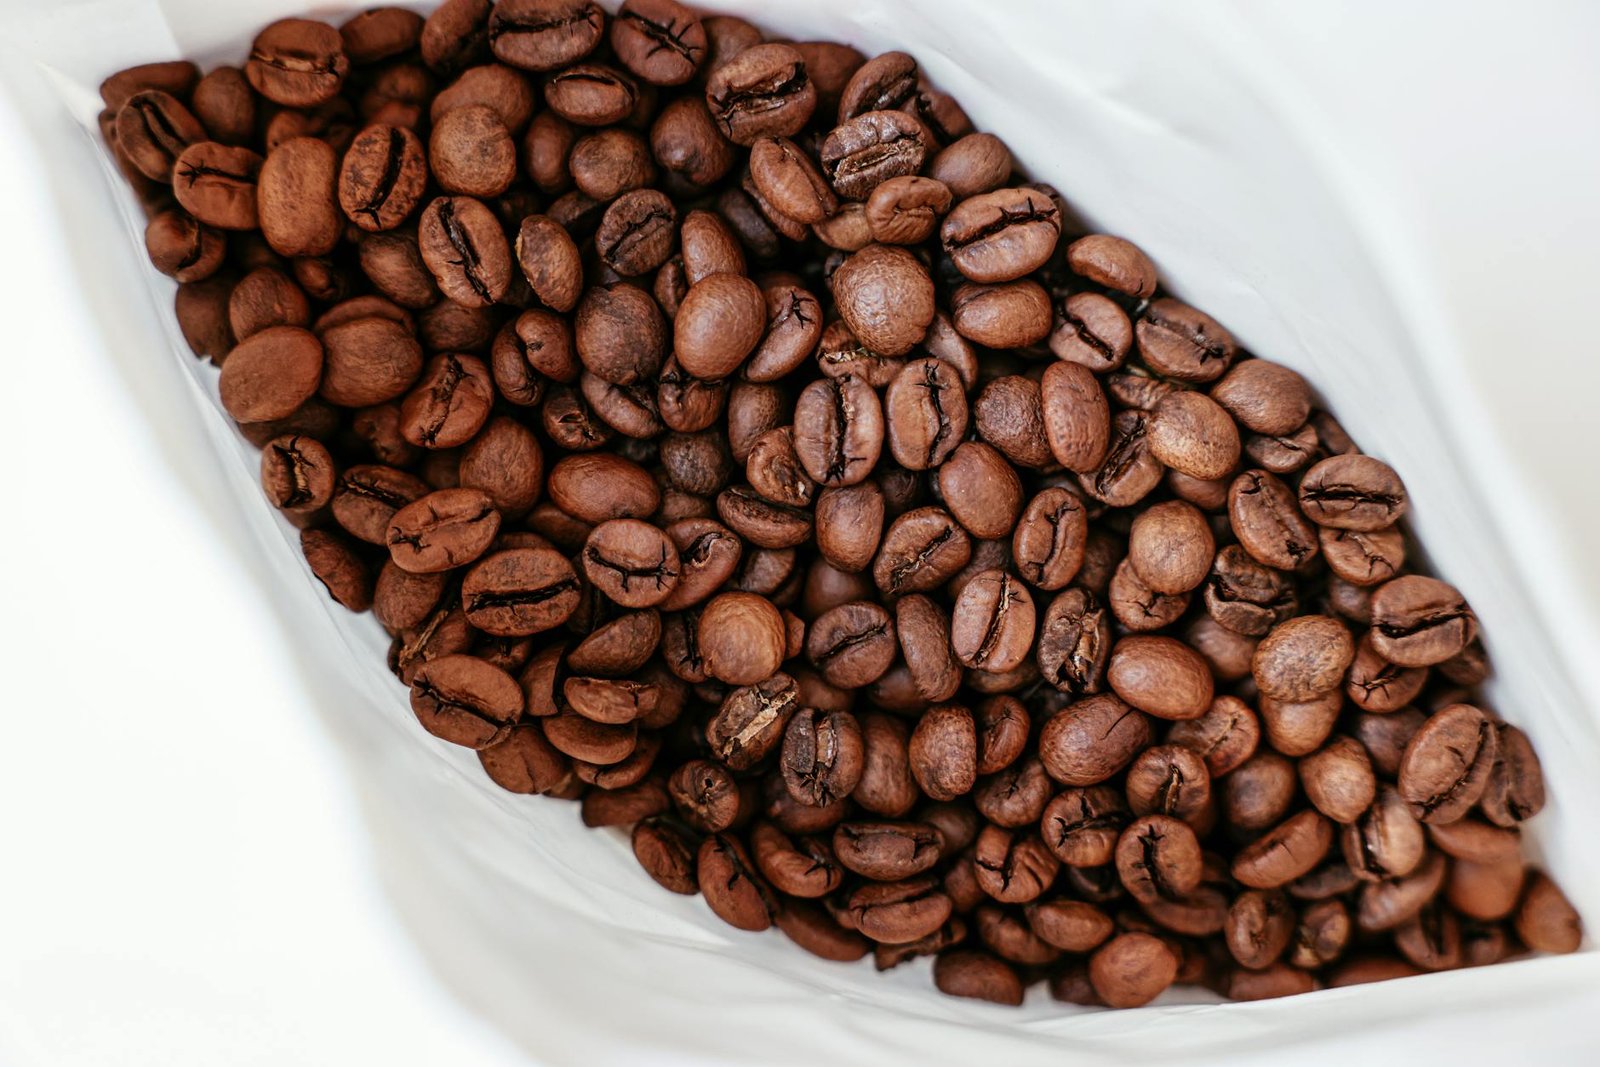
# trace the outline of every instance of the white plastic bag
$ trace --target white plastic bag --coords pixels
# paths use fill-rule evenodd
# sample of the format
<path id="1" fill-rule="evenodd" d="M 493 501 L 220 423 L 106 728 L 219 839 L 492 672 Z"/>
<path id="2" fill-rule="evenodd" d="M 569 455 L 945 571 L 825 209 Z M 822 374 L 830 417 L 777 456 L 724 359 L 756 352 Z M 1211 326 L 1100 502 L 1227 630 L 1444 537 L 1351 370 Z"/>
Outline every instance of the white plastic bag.
<path id="1" fill-rule="evenodd" d="M 745 936 L 719 923 L 700 900 L 669 896 L 642 875 L 621 835 L 584 830 L 574 805 L 506 794 L 485 779 L 473 755 L 425 735 L 384 663 L 386 641 L 373 619 L 344 614 L 308 576 L 289 526 L 272 513 L 256 486 L 256 458 L 215 404 L 214 374 L 188 354 L 170 314 L 171 284 L 143 262 L 136 209 L 94 142 L 99 78 L 132 63 L 180 56 L 236 62 L 261 24 L 285 14 L 348 11 L 290 0 L 59 0 L 1 16 L 19 28 L 7 41 L 32 66 L 11 76 L 43 79 L 85 135 L 80 151 L 49 159 L 54 168 L 104 167 L 106 192 L 62 221 L 80 254 L 104 256 L 90 241 L 120 226 L 131 240 L 112 257 L 129 289 L 105 293 L 100 311 L 124 369 L 149 365 L 142 402 L 155 419 L 205 433 L 211 448 L 188 450 L 178 462 L 221 466 L 234 492 L 214 503 L 225 527 L 250 529 L 249 551 L 271 569 L 276 608 L 300 647 L 316 700 L 362 791 L 389 886 L 420 943 L 455 990 L 543 1059 L 553 1063 L 990 1061 L 1015 1063 L 1281 1059 L 1482 1060 L 1503 1054 L 1556 1063 L 1594 1047 L 1600 966 L 1593 951 L 1254 1004 L 1218 1004 L 1204 992 L 1180 991 L 1139 1012 L 1089 1011 L 1055 1003 L 1037 989 L 1019 1012 L 934 994 L 924 961 L 886 973 L 814 960 L 776 934 Z M 1482 618 L 1498 673 L 1491 695 L 1506 716 L 1529 730 L 1543 758 L 1552 802 L 1525 835 L 1585 915 L 1600 922 L 1600 851 L 1582 816 L 1600 808 L 1594 683 L 1583 686 L 1597 623 L 1540 526 L 1552 503 L 1527 489 L 1481 414 L 1493 397 L 1471 387 L 1469 350 L 1449 328 L 1458 307 L 1445 301 L 1370 180 L 1369 168 L 1318 107 L 1315 64 L 1292 76 L 1294 35 L 1249 5 L 1094 5 L 1035 0 L 709 0 L 701 6 L 745 14 L 777 34 L 851 41 L 867 53 L 902 47 L 1096 227 L 1132 237 L 1152 253 L 1170 287 L 1226 324 L 1251 350 L 1303 370 L 1364 448 L 1393 462 L 1411 489 L 1415 529 L 1441 573 L 1464 589 Z M 1575 388 L 1594 383 L 1560 363 Z"/>

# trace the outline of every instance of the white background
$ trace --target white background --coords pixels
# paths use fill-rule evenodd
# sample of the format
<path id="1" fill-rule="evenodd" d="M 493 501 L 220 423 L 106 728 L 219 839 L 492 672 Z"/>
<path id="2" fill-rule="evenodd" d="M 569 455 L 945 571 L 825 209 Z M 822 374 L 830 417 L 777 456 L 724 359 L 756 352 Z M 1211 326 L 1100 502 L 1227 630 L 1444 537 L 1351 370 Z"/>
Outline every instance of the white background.
<path id="1" fill-rule="evenodd" d="M 0 527 L 0 665 L 5 672 L 0 749 L 0 1065 L 448 1063 L 470 1067 L 527 1061 L 435 983 L 397 924 L 373 874 L 362 824 L 340 760 L 310 712 L 285 641 L 236 545 L 203 506 L 210 485 L 170 474 L 172 438 L 152 423 L 138 385 L 118 374 L 83 308 L 120 281 L 66 260 L 55 199 L 84 194 L 93 184 L 33 167 L 17 117 L 0 108 L 0 411 L 0 447 L 7 449 Z M 1252 23 L 1314 111 L 1329 156 L 1359 170 L 1385 222 L 1405 237 L 1461 342 L 1460 378 L 1498 468 L 1550 503 L 1538 530 L 1536 569 L 1557 577 L 1556 606 L 1600 593 L 1591 531 L 1600 527 L 1590 448 L 1595 379 L 1591 320 L 1600 236 L 1596 6 L 1578 3 L 1505 6 L 1423 4 L 1325 5 L 1320 13 L 1244 2 L 1218 8 Z M 1411 74 L 1417 54 L 1427 54 L 1429 78 Z M 1576 1034 L 1592 1034 L 1592 1019 L 1571 1019 Z M 1486 1045 L 1515 1040 L 1486 1032 Z"/>

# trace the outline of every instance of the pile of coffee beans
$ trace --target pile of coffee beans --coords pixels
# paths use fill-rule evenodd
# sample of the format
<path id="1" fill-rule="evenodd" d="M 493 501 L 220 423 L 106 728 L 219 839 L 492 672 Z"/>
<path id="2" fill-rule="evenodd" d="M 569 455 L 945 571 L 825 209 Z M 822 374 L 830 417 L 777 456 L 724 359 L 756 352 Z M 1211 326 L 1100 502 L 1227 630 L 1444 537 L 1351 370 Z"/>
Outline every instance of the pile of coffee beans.
<path id="1" fill-rule="evenodd" d="M 625 827 L 649 877 L 745 931 L 779 930 L 819 957 L 891 967 L 927 955 L 943 992 L 1015 1004 L 1036 980 L 1070 1003 L 1137 1006 L 1178 982 L 1249 1000 L 1578 947 L 1581 923 L 1557 886 L 1521 860 L 1518 829 L 1546 800 L 1539 763 L 1526 737 L 1476 696 L 1488 669 L 1474 614 L 1457 589 L 1419 569 L 1402 532 L 1408 493 L 1394 469 L 1358 450 L 1294 370 L 1244 353 L 1221 324 L 1161 290 L 1152 260 L 1126 239 L 1074 232 L 1063 204 L 899 51 L 868 58 L 842 43 L 773 41 L 738 17 L 700 17 L 674 0 L 628 0 L 612 15 L 590 0 L 450 0 L 428 16 L 382 7 L 334 25 L 290 18 L 261 31 L 241 68 L 158 62 L 105 81 L 105 140 L 149 211 L 149 257 L 177 281 L 176 316 L 194 351 L 220 364 L 220 402 L 260 450 L 264 492 L 297 525 L 308 566 L 343 606 L 372 613 L 393 638 L 391 662 L 426 730 L 477 752 L 489 777 L 510 791 L 578 800 L 587 825 Z"/>

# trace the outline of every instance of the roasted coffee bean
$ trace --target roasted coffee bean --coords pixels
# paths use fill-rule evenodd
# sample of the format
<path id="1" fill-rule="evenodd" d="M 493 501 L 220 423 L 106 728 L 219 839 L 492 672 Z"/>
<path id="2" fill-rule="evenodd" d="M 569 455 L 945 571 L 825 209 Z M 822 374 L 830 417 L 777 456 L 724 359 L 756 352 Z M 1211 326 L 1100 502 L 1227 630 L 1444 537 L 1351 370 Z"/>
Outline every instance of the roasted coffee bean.
<path id="1" fill-rule="evenodd" d="M 417 672 L 411 684 L 411 705 L 421 724 L 432 733 L 448 741 L 477 749 L 486 748 L 505 739 L 523 708 L 522 691 L 509 674 L 471 656 L 450 655 L 425 663 Z"/>
<path id="2" fill-rule="evenodd" d="M 1157 373 L 1180 381 L 1202 383 L 1216 380 L 1228 370 L 1237 350 L 1232 335 L 1208 315 L 1171 298 L 1162 298 L 1150 303 L 1136 324 L 1135 335 L 1140 353 L 1149 368 Z"/>
<path id="3" fill-rule="evenodd" d="M 1425 667 L 1444 662 L 1462 652 L 1477 634 L 1476 617 L 1459 592 L 1447 583 L 1421 575 L 1407 575 L 1384 583 L 1373 592 L 1370 611 L 1372 626 L 1370 637 L 1374 650 L 1389 662 L 1402 667 Z"/>
<path id="4" fill-rule="evenodd" d="M 1299 494 L 1300 506 L 1307 516 L 1320 525 L 1350 530 L 1373 531 L 1390 527 L 1405 514 L 1407 507 L 1406 491 L 1397 474 L 1386 464 L 1372 457 L 1361 455 L 1341 455 L 1325 459 L 1310 469 L 1300 483 Z"/>
<path id="5" fill-rule="evenodd" d="M 1060 213 L 1053 199 L 1036 189 L 1024 187 L 980 194 L 963 200 L 947 216 L 941 228 L 941 241 L 954 266 L 969 280 L 984 283 L 1004 282 L 1020 278 L 1043 266 L 1053 254 L 1060 231 Z"/>
<path id="6" fill-rule="evenodd" d="M 810 119 L 816 105 L 816 88 L 807 74 L 803 56 L 789 45 L 772 43 L 753 45 L 713 70 L 706 84 L 706 103 L 721 133 L 737 145 L 750 146 L 763 137 L 789 137 L 799 132 Z"/>
<path id="7" fill-rule="evenodd" d="M 1500 827 L 1513 827 L 1541 811 L 1545 802 L 1545 786 L 1540 761 L 1525 733 L 1511 724 L 1496 723 L 1495 761 L 1480 800 L 1481 809 L 1490 822 Z"/>
<path id="8" fill-rule="evenodd" d="M 293 108 L 311 108 L 332 99 L 339 91 L 348 72 L 350 61 L 345 52 L 339 31 L 328 24 L 304 19 L 284 19 L 270 25 L 257 36 L 244 69 L 251 86 L 273 103 Z"/>
<path id="9" fill-rule="evenodd" d="M 1116 868 L 1123 885 L 1134 898 L 1144 904 L 1185 897 L 1199 885 L 1202 869 L 1200 846 L 1192 829 L 1180 820 L 1163 814 L 1152 814 L 1134 820 L 1121 833 L 1115 851 Z"/>
<path id="10" fill-rule="evenodd" d="M 595 0 L 447 0 L 430 16 L 379 7 L 334 26 L 291 18 L 266 28 L 244 67 L 145 64 L 105 79 L 100 133 L 147 214 L 146 252 L 180 286 L 174 303 L 185 342 L 220 366 L 221 403 L 261 454 L 263 492 L 298 527 L 309 572 L 346 608 L 372 610 L 425 727 L 477 750 L 486 775 L 509 792 L 577 800 L 585 826 L 633 826 L 633 851 L 650 877 L 746 930 L 774 926 L 819 958 L 892 965 L 926 955 L 944 992 L 1015 1005 L 1044 972 L 1060 1000 L 1132 1007 L 1179 983 L 1249 1000 L 1579 945 L 1582 928 L 1562 893 L 1520 859 L 1518 825 L 1545 804 L 1544 776 L 1526 735 L 1475 706 L 1490 667 L 1465 598 L 1407 557 L 1406 490 L 1392 467 L 1363 455 L 1297 372 L 1245 353 L 1213 318 L 1159 292 L 1157 266 L 1131 242 L 1103 234 L 1060 238 L 1071 208 L 899 51 L 872 58 L 833 42 L 765 43 L 760 27 L 665 0 L 626 0 L 610 22 Z"/>
<path id="11" fill-rule="evenodd" d="M 1010 574 L 991 569 L 976 576 L 965 586 L 952 611 L 951 644 L 957 659 L 967 667 L 996 672 L 1010 671 L 1023 662 L 1032 648 L 1035 629 L 1035 609 L 1025 586 Z"/>
<path id="12" fill-rule="evenodd" d="M 882 544 L 873 566 L 873 578 L 881 592 L 891 597 L 914 592 L 926 592 L 937 588 L 968 562 L 972 551 L 970 538 L 945 510 L 935 507 L 912 509 L 897 517 L 883 537 Z"/>
<path id="13" fill-rule="evenodd" d="M 554 550 L 540 548 L 508 549 L 489 556 L 468 570 L 461 585 L 462 606 L 473 625 L 484 632 L 501 636 L 519 636 L 543 632 L 562 624 L 577 610 L 580 584 L 569 562 Z"/>
<path id="14" fill-rule="evenodd" d="M 495 217 L 481 202 L 465 196 L 440 196 L 425 208 L 420 219 L 418 240 L 421 256 L 439 287 L 449 299 L 468 307 L 484 307 L 497 302 L 505 296 L 511 280 L 511 260 L 510 249 Z"/>
<path id="15" fill-rule="evenodd" d="M 1075 703 L 1045 721 L 1039 739 L 1040 758 L 1052 778 L 1066 785 L 1077 786 L 1095 785 L 1114 776 L 1151 742 L 1154 730 L 1148 717 L 1110 694 L 1099 694 Z"/>
<path id="16" fill-rule="evenodd" d="M 1307 701 L 1339 688 L 1355 653 L 1354 643 L 1346 627 L 1329 616 L 1307 615 L 1291 619 L 1275 627 L 1258 646 L 1252 665 L 1252 673 L 1259 691 L 1266 696 L 1286 701 Z"/>
<path id="17" fill-rule="evenodd" d="M 1436 711 L 1419 729 L 1407 744 L 1397 774 L 1399 793 L 1412 807 L 1413 814 L 1423 822 L 1451 823 L 1466 814 L 1484 793 L 1495 766 L 1498 736 L 1495 724 L 1478 708 L 1464 704 L 1453 704 Z"/>
<path id="18" fill-rule="evenodd" d="M 409 217 L 420 201 L 428 175 L 428 165 L 421 142 L 411 130 L 398 126 L 372 125 L 358 133 L 345 154 L 340 170 L 338 184 L 339 203 L 346 216 L 363 230 L 378 231 L 393 229 Z"/>
<path id="19" fill-rule="evenodd" d="M 489 495 L 481 490 L 469 488 L 448 488 L 431 493 L 397 510 L 390 522 L 386 537 L 391 556 L 397 566 L 414 573 L 437 573 L 468 564 L 479 557 L 489 547 L 500 527 L 500 515 Z"/>

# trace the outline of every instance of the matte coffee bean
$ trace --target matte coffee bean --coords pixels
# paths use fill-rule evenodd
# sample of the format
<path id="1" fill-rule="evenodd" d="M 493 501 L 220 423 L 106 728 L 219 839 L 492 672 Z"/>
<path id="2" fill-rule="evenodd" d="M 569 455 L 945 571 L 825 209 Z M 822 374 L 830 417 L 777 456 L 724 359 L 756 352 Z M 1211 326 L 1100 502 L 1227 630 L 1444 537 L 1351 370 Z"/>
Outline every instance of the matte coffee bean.
<path id="1" fill-rule="evenodd" d="M 1328 745 L 1301 759 L 1298 768 L 1303 788 L 1313 807 L 1336 823 L 1350 824 L 1370 808 L 1376 795 L 1377 782 L 1370 760 L 1363 746 L 1353 738 L 1342 736 L 1333 739 Z"/>
<path id="2" fill-rule="evenodd" d="M 731 685 L 752 686 L 771 678 L 783 660 L 786 641 L 783 621 L 776 608 L 765 598 L 748 593 L 732 592 L 719 595 L 706 604 L 699 617 L 698 643 L 711 676 Z"/>
<path id="3" fill-rule="evenodd" d="M 1399 793 L 1412 807 L 1413 814 L 1422 822 L 1450 823 L 1466 814 L 1482 795 L 1494 770 L 1498 736 L 1494 723 L 1478 708 L 1464 704 L 1453 704 L 1436 711 L 1418 730 L 1405 747 L 1397 777 Z"/>
<path id="4" fill-rule="evenodd" d="M 312 137 L 296 137 L 283 142 L 268 153 L 256 177 L 256 202 L 261 233 L 274 252 L 284 256 L 324 256 L 334 251 L 343 232 L 344 219 L 336 195 L 338 156 L 328 142 Z"/>
<path id="5" fill-rule="evenodd" d="M 1095 292 L 1073 293 L 1057 303 L 1048 346 L 1057 358 L 1078 364 L 1096 372 L 1114 371 L 1122 366 L 1133 343 L 1133 327 L 1125 311 L 1109 298 Z"/>
<path id="6" fill-rule="evenodd" d="M 1542 811 L 1545 801 L 1545 783 L 1538 757 L 1525 733 L 1516 727 L 1505 723 L 1495 723 L 1497 737 L 1495 761 L 1480 800 L 1480 806 L 1486 818 L 1497 827 L 1512 827 Z"/>
<path id="7" fill-rule="evenodd" d="M 1216 546 L 1205 517 L 1191 505 L 1176 501 L 1153 505 L 1134 518 L 1129 537 L 1129 561 L 1143 582 L 1158 593 L 1171 594 L 1185 593 L 1199 586 L 1211 569 Z"/>
<path id="8" fill-rule="evenodd" d="M 1113 416 L 1110 439 L 1104 460 L 1096 470 L 1079 474 L 1079 483 L 1088 494 L 1098 501 L 1113 507 L 1129 507 L 1139 502 L 1159 484 L 1164 473 L 1164 467 L 1151 451 L 1148 435 L 1148 418 L 1142 411 L 1124 410 Z"/>
<path id="9" fill-rule="evenodd" d="M 250 230 L 258 225 L 256 180 L 263 162 L 262 157 L 247 148 L 230 146 L 209 141 L 199 141 L 185 147 L 177 157 L 171 175 L 173 194 L 181 206 L 203 224 L 229 230 Z"/>
<path id="10" fill-rule="evenodd" d="M 1116 774 L 1153 740 L 1153 728 L 1147 716 L 1110 694 L 1099 694 L 1074 703 L 1045 721 L 1039 739 L 1039 753 L 1046 770 L 1054 780 L 1070 786 L 1097 785 Z"/>
<path id="11" fill-rule="evenodd" d="M 961 201 L 941 224 L 941 242 L 956 268 L 971 281 L 983 283 L 1005 282 L 1021 278 L 1047 263 L 1055 249 L 1061 226 L 1059 209 L 1051 198 L 1038 190 L 1023 187 L 980 194 Z"/>
<path id="12" fill-rule="evenodd" d="M 117 146 L 123 156 L 144 176 L 156 182 L 171 182 L 176 162 L 188 146 L 206 140 L 206 130 L 182 102 L 172 95 L 158 88 L 148 88 L 128 96 L 117 110 L 114 128 Z"/>
<path id="13" fill-rule="evenodd" d="M 400 397 L 411 387 L 423 370 L 424 356 L 422 347 L 402 323 L 383 317 L 371 316 L 337 324 L 318 332 L 324 351 L 324 367 L 318 392 L 329 402 L 346 407 L 364 407 L 382 403 Z"/>
<path id="14" fill-rule="evenodd" d="M 1260 691 L 1265 695 L 1287 701 L 1307 701 L 1339 687 L 1355 654 L 1354 642 L 1345 626 L 1328 616 L 1306 615 L 1289 620 L 1274 628 L 1259 645 L 1252 664 L 1253 676 Z"/>
<path id="15" fill-rule="evenodd" d="M 1093 990 L 1103 1003 L 1111 1007 L 1137 1007 L 1148 1003 L 1170 986 L 1176 977 L 1178 966 L 1177 956 L 1162 938 L 1141 932 L 1119 934 L 1095 952 L 1088 964 L 1089 980 Z"/>
<path id="16" fill-rule="evenodd" d="M 866 347 L 881 355 L 893 357 L 906 355 L 922 339 L 933 319 L 935 300 L 932 280 L 923 265 L 911 254 L 898 246 L 872 244 L 848 257 L 832 275 L 834 297 L 844 322 Z"/>
<path id="17" fill-rule="evenodd" d="M 300 542 L 302 554 L 313 574 L 337 603 L 354 612 L 365 611 L 372 603 L 371 577 L 365 563 L 346 539 L 331 531 L 306 530 L 301 533 Z"/>
<path id="18" fill-rule="evenodd" d="M 958 332 L 975 343 L 998 349 L 1027 347 L 1044 339 L 1050 332 L 1052 314 L 1049 297 L 1042 286 L 1028 278 L 994 285 L 965 284 L 957 288 L 950 298 L 952 319 Z"/>
<path id="19" fill-rule="evenodd" d="M 1037 661 L 1042 678 L 1063 693 L 1095 693 L 1103 688 L 1105 673 L 1112 645 L 1111 616 L 1093 594 L 1081 588 L 1069 588 L 1053 599 L 1039 625 Z"/>
<path id="20" fill-rule="evenodd" d="M 1003 903 L 1022 904 L 1037 899 L 1050 887 L 1060 869 L 1060 862 L 1035 833 L 1021 834 L 1002 827 L 990 825 L 981 831 L 975 844 L 974 860 L 976 877 L 980 888 L 990 897 Z"/>
<path id="21" fill-rule="evenodd" d="M 1159 718 L 1174 719 L 1196 719 L 1210 708 L 1213 695 L 1213 680 L 1203 659 L 1180 641 L 1167 636 L 1131 635 L 1119 640 L 1113 648 L 1106 677 L 1119 697 L 1133 706 Z"/>
<path id="22" fill-rule="evenodd" d="M 1134 297 L 1147 298 L 1154 293 L 1157 283 L 1156 268 L 1142 250 L 1124 239 L 1104 234 L 1093 234 L 1074 241 L 1066 250 L 1067 265 L 1075 273 L 1106 287 Z"/>
<path id="23" fill-rule="evenodd" d="M 743 930 L 760 931 L 770 927 L 777 904 L 764 880 L 759 874 L 744 847 L 737 838 L 720 832 L 707 838 L 700 845 L 697 868 L 700 891 L 715 914 L 729 924 Z"/>
<path id="24" fill-rule="evenodd" d="M 577 576 L 565 558 L 550 548 L 507 549 L 487 557 L 468 570 L 461 585 L 462 607 L 474 627 L 497 636 L 520 636 L 547 631 L 565 622 L 577 610 L 580 590 Z"/>
<path id="25" fill-rule="evenodd" d="M 1135 325 L 1135 335 L 1140 354 L 1150 369 L 1159 374 L 1185 382 L 1204 383 L 1216 380 L 1229 369 L 1237 350 L 1232 335 L 1208 315 L 1171 298 L 1162 298 L 1151 303 Z"/>
<path id="26" fill-rule="evenodd" d="M 706 33 L 700 19 L 688 8 L 672 0 L 627 0 L 610 23 L 609 40 L 618 57 L 631 72 L 648 82 L 659 85 L 679 85 L 692 78 L 707 55 Z"/>
<path id="27" fill-rule="evenodd" d="M 1328 852 L 1333 842 L 1333 823 L 1315 811 L 1302 811 L 1279 824 L 1239 852 L 1233 862 L 1231 870 L 1234 878 L 1246 886 L 1261 889 L 1270 889 L 1285 885 L 1314 868 Z"/>
<path id="28" fill-rule="evenodd" d="M 1406 554 L 1403 534 L 1392 528 L 1366 532 L 1322 527 L 1317 530 L 1322 553 L 1332 571 L 1340 578 L 1360 586 L 1377 585 L 1395 577 L 1405 563 Z"/>
<path id="29" fill-rule="evenodd" d="M 1012 554 L 1020 576 L 1034 586 L 1047 590 L 1063 589 L 1076 576 L 1083 562 L 1088 526 L 1087 513 L 1079 497 L 1062 488 L 1052 487 L 1044 490 L 1029 501 L 1013 532 Z"/>
<path id="30" fill-rule="evenodd" d="M 251 86 L 273 103 L 294 108 L 310 108 L 330 100 L 338 93 L 349 70 L 349 58 L 345 55 L 339 31 L 328 24 L 304 19 L 284 19 L 267 26 L 256 38 L 244 69 Z"/>
<path id="31" fill-rule="evenodd" d="M 1513 924 L 1519 938 L 1533 951 L 1564 953 L 1576 951 L 1582 940 L 1581 920 L 1560 889 L 1544 873 L 1535 871 L 1529 879 L 1521 901 L 1513 917 Z"/>
<path id="32" fill-rule="evenodd" d="M 428 362 L 416 384 L 401 403 L 401 432 L 409 443 L 428 449 L 452 448 L 469 442 L 485 424 L 493 402 L 494 391 L 491 373 L 480 360 L 468 355 L 440 354 Z"/>
<path id="33" fill-rule="evenodd" d="M 1160 400 L 1152 411 L 1149 421 L 1149 438 L 1152 455 L 1169 468 L 1199 479 L 1220 479 L 1230 474 L 1238 463 L 1240 447 L 1236 425 L 1226 411 L 1212 399 L 1199 392 L 1174 391 Z"/>
<path id="34" fill-rule="evenodd" d="M 1200 846 L 1192 829 L 1184 822 L 1168 815 L 1152 814 L 1134 820 L 1121 833 L 1115 851 L 1116 868 L 1123 885 L 1136 900 L 1146 903 L 1182 898 L 1198 887 L 1202 871 Z"/>
<path id="35" fill-rule="evenodd" d="M 1007 375 L 995 379 L 985 386 L 971 406 L 972 420 L 981 438 L 1000 450 L 1012 463 L 1025 468 L 1042 468 L 1054 462 L 1045 431 L 1040 386 L 1035 382 L 1019 375 Z"/>
<path id="36" fill-rule="evenodd" d="M 346 216 L 364 231 L 379 231 L 393 229 L 409 217 L 420 201 L 429 174 L 422 144 L 411 130 L 398 126 L 372 125 L 361 131 L 352 142 L 342 161 L 338 182 L 339 203 Z"/>
<path id="37" fill-rule="evenodd" d="M 1299 490 L 1300 506 L 1307 516 L 1320 525 L 1351 530 L 1372 531 L 1390 527 L 1405 514 L 1407 507 L 1406 491 L 1397 474 L 1383 461 L 1364 455 L 1332 456 L 1313 466 L 1302 479 Z"/>
<path id="38" fill-rule="evenodd" d="M 1259 434 L 1274 436 L 1290 434 L 1305 423 L 1311 411 L 1312 399 L 1310 388 L 1303 377 L 1291 369 L 1264 359 L 1248 359 L 1237 364 L 1210 389 L 1211 398 L 1224 407 L 1242 425 Z"/>
<path id="39" fill-rule="evenodd" d="M 952 800 L 969 792 L 975 783 L 977 774 L 977 738 L 975 721 L 970 711 L 963 706 L 946 704 L 932 707 L 919 719 L 910 739 L 908 750 L 911 772 L 925 794 L 937 801 Z"/>
<path id="40" fill-rule="evenodd" d="M 448 741 L 477 749 L 486 748 L 505 739 L 523 707 L 521 690 L 509 674 L 471 656 L 451 655 L 426 663 L 416 673 L 411 684 L 411 705 L 420 722 L 430 732 Z"/>
<path id="41" fill-rule="evenodd" d="M 320 382 L 323 366 L 323 347 L 315 336 L 305 329 L 291 326 L 274 326 L 259 332 L 236 346 L 225 363 L 218 383 L 221 402 L 231 417 L 242 424 L 286 418 L 313 396 Z"/>
<path id="42" fill-rule="evenodd" d="M 509 247 L 493 213 L 479 201 L 465 196 L 441 196 L 427 205 L 420 219 L 418 241 L 421 256 L 439 287 L 449 299 L 468 307 L 487 307 L 505 296 L 511 280 L 511 257 Z"/>
<path id="43" fill-rule="evenodd" d="M 933 972 L 935 986 L 946 995 L 983 1000 L 998 1004 L 1017 1006 L 1022 1004 L 1024 992 L 1022 980 L 1011 966 L 989 954 L 966 948 L 940 953 L 935 962 Z"/>
<path id="44" fill-rule="evenodd" d="M 336 481 L 335 463 L 327 448 L 315 439 L 299 435 L 287 435 L 271 440 L 262 450 L 260 470 L 263 489 L 274 506 L 291 515 L 311 515 L 327 506 L 332 497 Z"/>
<path id="45" fill-rule="evenodd" d="M 750 146 L 763 137 L 789 137 L 801 131 L 816 107 L 816 88 L 808 77 L 802 55 L 787 45 L 771 43 L 751 46 L 713 70 L 706 84 L 706 104 L 721 133 L 737 145 Z"/>
<path id="46" fill-rule="evenodd" d="M 1373 591 L 1370 612 L 1372 627 L 1369 637 L 1376 652 L 1397 666 L 1419 668 L 1444 662 L 1462 652 L 1477 634 L 1476 618 L 1466 601 L 1454 587 L 1436 579 L 1420 575 L 1407 575 L 1385 583 Z"/>
<path id="47" fill-rule="evenodd" d="M 934 358 L 908 362 L 889 386 L 884 399 L 887 409 L 887 435 L 891 453 L 902 466 L 912 470 L 924 470 L 939 467 L 963 440 L 967 428 L 968 412 L 964 387 L 957 372 L 948 364 Z"/>
<path id="48" fill-rule="evenodd" d="M 451 488 L 433 492 L 396 511 L 390 522 L 386 538 L 392 559 L 400 568 L 416 573 L 435 573 L 462 566 L 475 560 L 489 547 L 500 527 L 500 516 L 488 494 L 478 489 Z"/>
<path id="49" fill-rule="evenodd" d="M 1280 891 L 1247 890 L 1234 899 L 1228 913 L 1225 938 L 1229 952 L 1242 967 L 1259 970 L 1276 962 L 1289 946 L 1296 928 L 1296 916 L 1284 894 Z"/>

